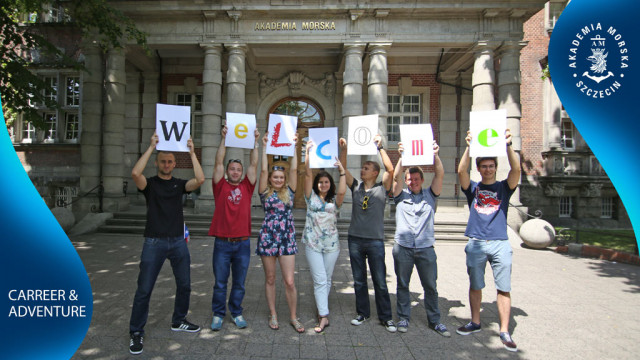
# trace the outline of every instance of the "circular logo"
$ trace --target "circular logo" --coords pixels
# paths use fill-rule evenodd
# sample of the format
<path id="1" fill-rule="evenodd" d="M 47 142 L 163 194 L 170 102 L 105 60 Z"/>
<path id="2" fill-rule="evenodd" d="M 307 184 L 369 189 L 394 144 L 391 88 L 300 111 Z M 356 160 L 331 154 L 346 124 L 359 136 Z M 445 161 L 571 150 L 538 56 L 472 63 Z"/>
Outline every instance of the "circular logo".
<path id="1" fill-rule="evenodd" d="M 366 145 L 370 143 L 372 139 L 372 135 L 370 130 L 368 128 L 364 127 L 359 127 L 355 129 L 354 134 L 354 142 L 358 145 L 362 146 Z"/>
<path id="2" fill-rule="evenodd" d="M 495 145 L 498 141 L 499 136 L 496 130 L 489 128 L 487 128 L 478 133 L 478 143 L 483 146 L 486 147 L 491 147 Z"/>
<path id="3" fill-rule="evenodd" d="M 569 48 L 568 65 L 571 70 L 577 90 L 586 96 L 596 99 L 604 98 L 614 95 L 622 86 L 625 72 L 628 68 L 629 58 L 628 51 L 624 36 L 614 27 L 599 22 L 586 25 L 578 30 Z"/>

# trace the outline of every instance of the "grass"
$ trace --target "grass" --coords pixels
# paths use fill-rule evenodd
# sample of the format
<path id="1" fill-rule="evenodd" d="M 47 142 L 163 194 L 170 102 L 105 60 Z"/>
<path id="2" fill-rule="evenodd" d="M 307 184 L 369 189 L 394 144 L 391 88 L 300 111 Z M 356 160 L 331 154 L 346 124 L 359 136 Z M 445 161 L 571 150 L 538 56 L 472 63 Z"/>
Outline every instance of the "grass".
<path id="1" fill-rule="evenodd" d="M 633 230 L 585 229 L 581 229 L 577 235 L 574 229 L 565 231 L 565 233 L 571 234 L 571 242 L 575 242 L 590 245 L 631 253 L 637 253 L 637 243 Z M 556 227 L 556 233 L 559 231 L 560 227 Z"/>

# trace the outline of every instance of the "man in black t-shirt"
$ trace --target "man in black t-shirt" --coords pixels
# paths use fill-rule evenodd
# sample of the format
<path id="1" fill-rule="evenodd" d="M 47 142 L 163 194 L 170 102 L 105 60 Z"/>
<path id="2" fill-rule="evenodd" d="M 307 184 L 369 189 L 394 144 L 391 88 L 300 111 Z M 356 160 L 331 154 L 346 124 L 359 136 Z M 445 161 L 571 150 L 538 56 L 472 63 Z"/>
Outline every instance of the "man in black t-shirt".
<path id="1" fill-rule="evenodd" d="M 200 327 L 187 321 L 186 317 L 189 306 L 191 288 L 190 281 L 190 256 L 184 235 L 184 221 L 182 205 L 182 195 L 197 189 L 205 182 L 205 176 L 195 154 L 192 139 L 188 140 L 189 153 L 193 166 L 195 177 L 187 181 L 173 177 L 172 172 L 176 165 L 175 155 L 170 152 L 158 151 L 155 163 L 158 171 L 156 176 L 146 178 L 142 173 L 158 141 L 158 136 L 154 133 L 149 147 L 135 165 L 132 171 L 132 177 L 139 191 L 144 194 L 147 206 L 147 219 L 144 234 L 145 240 L 140 259 L 140 269 L 130 322 L 130 342 L 129 349 L 131 354 L 140 354 L 143 350 L 144 327 L 148 316 L 150 298 L 155 282 L 164 262 L 168 257 L 170 261 L 176 282 L 176 290 L 174 310 L 171 327 L 172 331 L 198 332 Z"/>

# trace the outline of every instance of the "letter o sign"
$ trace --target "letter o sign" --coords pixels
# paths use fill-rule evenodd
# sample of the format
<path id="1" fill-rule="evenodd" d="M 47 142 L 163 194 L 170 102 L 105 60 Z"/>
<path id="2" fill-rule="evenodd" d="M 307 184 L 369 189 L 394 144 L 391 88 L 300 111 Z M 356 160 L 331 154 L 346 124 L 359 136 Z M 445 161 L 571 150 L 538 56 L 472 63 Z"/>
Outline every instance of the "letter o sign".
<path id="1" fill-rule="evenodd" d="M 370 130 L 368 128 L 364 127 L 359 127 L 355 129 L 354 134 L 354 142 L 358 145 L 362 146 L 366 145 L 370 143 L 372 139 L 372 135 Z"/>

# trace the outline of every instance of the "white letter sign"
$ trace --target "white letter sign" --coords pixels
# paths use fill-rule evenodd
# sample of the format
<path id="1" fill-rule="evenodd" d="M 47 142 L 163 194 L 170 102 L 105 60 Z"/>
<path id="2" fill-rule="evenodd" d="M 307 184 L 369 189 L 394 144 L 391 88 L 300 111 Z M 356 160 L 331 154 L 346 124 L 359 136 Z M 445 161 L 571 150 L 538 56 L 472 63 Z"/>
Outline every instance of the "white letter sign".
<path id="1" fill-rule="evenodd" d="M 297 127 L 297 117 L 277 114 L 269 114 L 268 136 L 269 136 L 266 150 L 267 154 L 287 156 L 293 156 L 295 151 L 295 145 L 293 141 Z"/>
<path id="2" fill-rule="evenodd" d="M 470 130 L 472 138 L 470 146 L 470 157 L 489 157 L 506 156 L 506 144 L 505 135 L 507 122 L 505 109 L 500 110 L 482 111 L 472 111 L 470 114 Z"/>
<path id="3" fill-rule="evenodd" d="M 357 116 L 349 117 L 348 145 L 347 150 L 347 155 L 377 155 L 377 148 L 373 140 L 378 133 L 378 114 L 373 115 Z"/>
<path id="4" fill-rule="evenodd" d="M 158 150 L 181 152 L 189 152 L 187 142 L 191 135 L 190 130 L 190 106 L 183 106 L 160 104 L 156 104 L 156 132 L 159 138 L 156 148 Z"/>
<path id="5" fill-rule="evenodd" d="M 334 165 L 338 156 L 338 127 L 334 127 L 330 128 L 309 128 L 309 138 L 314 144 L 309 154 L 305 154 L 309 157 L 310 168 L 334 168 Z"/>
<path id="6" fill-rule="evenodd" d="M 255 145 L 255 137 L 254 135 L 256 127 L 256 119 L 254 114 L 226 113 L 226 119 L 227 133 L 225 139 L 225 147 L 231 147 L 253 149 Z"/>
<path id="7" fill-rule="evenodd" d="M 433 134 L 431 124 L 408 124 L 406 125 L 399 125 L 399 128 L 404 151 L 402 155 L 402 166 L 425 165 L 433 165 L 434 161 L 433 144 Z"/>

